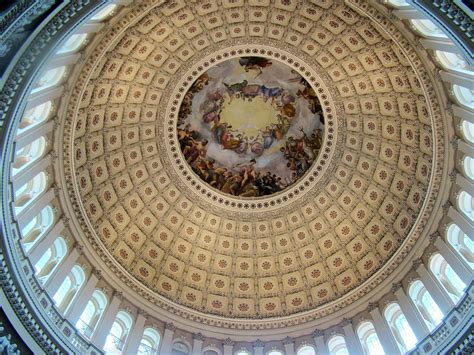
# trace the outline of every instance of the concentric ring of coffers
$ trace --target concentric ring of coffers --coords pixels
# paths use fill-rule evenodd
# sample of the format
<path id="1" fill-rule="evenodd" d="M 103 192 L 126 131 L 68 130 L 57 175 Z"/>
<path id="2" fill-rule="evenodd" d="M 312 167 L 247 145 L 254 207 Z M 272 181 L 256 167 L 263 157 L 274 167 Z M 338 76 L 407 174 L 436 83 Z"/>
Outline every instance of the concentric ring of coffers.
<path id="1" fill-rule="evenodd" d="M 278 1 L 250 1 L 247 7 L 239 2 L 223 1 L 223 6 L 175 1 L 152 9 L 133 25 L 122 22 L 124 33 L 122 39 L 112 43 L 110 35 L 85 67 L 76 87 L 79 96 L 69 104 L 72 119 L 64 129 L 65 145 L 73 154 L 66 154 L 65 170 L 69 177 L 71 201 L 81 207 L 76 212 L 90 243 L 112 255 L 112 259 L 128 272 L 119 276 L 142 284 L 148 300 L 162 302 L 154 293 L 187 307 L 190 312 L 218 314 L 232 318 L 261 319 L 312 310 L 305 320 L 324 316 L 366 294 L 390 274 L 402 260 L 419 235 L 437 187 L 431 179 L 433 164 L 440 164 L 440 152 L 432 149 L 442 133 L 432 122 L 440 117 L 436 106 L 428 106 L 424 95 L 434 95 L 416 56 L 403 39 L 393 40 L 396 29 L 384 18 L 386 32 L 345 5 L 326 1 Z M 330 94 L 330 105 L 334 105 L 339 139 L 334 143 L 335 151 L 326 164 L 330 166 L 311 189 L 300 191 L 294 203 L 282 199 L 285 209 L 261 206 L 261 212 L 250 211 L 250 203 L 241 198 L 240 206 L 220 205 L 219 193 L 208 195 L 213 188 L 195 190 L 199 183 L 191 184 L 194 175 L 179 176 L 179 164 L 167 139 L 178 141 L 176 120 L 187 90 L 205 70 L 198 68 L 201 61 L 212 53 L 247 46 L 272 46 L 274 52 L 291 53 L 315 71 Z M 259 57 L 259 53 L 242 51 L 233 57 Z M 186 156 L 178 144 L 174 148 L 179 160 Z M 176 107 L 173 120 L 167 115 L 171 107 Z M 172 95 L 176 90 L 182 94 L 179 99 Z M 357 296 L 346 297 L 350 290 Z M 179 87 L 185 80 L 187 88 Z"/>

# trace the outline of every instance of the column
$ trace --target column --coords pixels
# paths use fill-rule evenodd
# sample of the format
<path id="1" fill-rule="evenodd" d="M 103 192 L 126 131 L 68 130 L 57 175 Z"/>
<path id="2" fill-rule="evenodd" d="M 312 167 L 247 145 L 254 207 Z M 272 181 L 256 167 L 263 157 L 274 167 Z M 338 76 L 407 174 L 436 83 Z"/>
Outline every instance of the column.
<path id="1" fill-rule="evenodd" d="M 471 88 L 473 84 L 471 79 L 461 74 L 453 73 L 442 70 L 440 72 L 441 78 L 445 81 L 449 82 L 449 83 L 458 85 L 463 86 L 467 88 Z"/>
<path id="2" fill-rule="evenodd" d="M 352 322 L 348 320 L 342 323 L 342 325 L 345 337 L 345 339 L 349 353 L 355 355 L 360 354 L 364 354 L 364 352 L 361 344 L 353 329 Z"/>
<path id="3" fill-rule="evenodd" d="M 259 339 L 258 339 L 253 343 L 254 355 L 264 355 L 263 351 L 264 349 L 264 342 Z"/>
<path id="4" fill-rule="evenodd" d="M 54 126 L 54 120 L 49 120 L 51 121 L 43 122 L 37 126 L 32 129 L 27 131 L 16 137 L 16 149 L 21 148 L 31 143 L 38 138 L 47 134 L 53 130 Z"/>
<path id="5" fill-rule="evenodd" d="M 452 206 L 451 206 L 448 211 L 448 216 L 452 221 L 454 223 L 467 235 L 472 239 L 470 240 L 474 240 L 474 227 L 468 222 L 466 218 L 462 215 Z"/>
<path id="6" fill-rule="evenodd" d="M 35 217 L 40 213 L 43 208 L 47 205 L 55 198 L 55 194 L 54 190 L 50 188 L 50 189 L 45 192 L 38 198 L 27 208 L 22 209 L 17 215 L 17 219 L 19 226 L 23 226 L 27 224 Z"/>
<path id="7" fill-rule="evenodd" d="M 234 347 L 234 343 L 230 338 L 226 338 L 224 341 L 223 346 L 223 355 L 233 355 Z"/>
<path id="8" fill-rule="evenodd" d="M 380 342 L 384 350 L 385 354 L 401 354 L 397 343 L 390 329 L 385 320 L 382 316 L 379 309 L 377 304 L 369 303 L 368 309 L 373 321 L 374 327 Z"/>
<path id="9" fill-rule="evenodd" d="M 394 10 L 393 12 L 398 18 L 403 19 L 409 19 L 407 20 L 414 19 L 426 19 L 426 17 L 422 12 L 417 10 L 418 9 L 401 9 L 399 10 Z"/>
<path id="10" fill-rule="evenodd" d="M 202 351 L 202 347 L 204 339 L 204 336 L 200 333 L 196 333 L 198 334 L 194 334 L 193 339 L 193 344 L 192 355 L 201 355 Z"/>
<path id="11" fill-rule="evenodd" d="M 65 66 L 77 63 L 81 56 L 80 53 L 71 53 L 69 54 L 63 54 L 55 55 L 52 59 L 48 65 L 46 70 L 63 66 Z"/>
<path id="12" fill-rule="evenodd" d="M 47 168 L 51 166 L 52 161 L 51 158 L 51 154 L 47 154 L 39 160 L 34 163 L 30 166 L 26 168 L 16 175 L 13 179 L 14 188 L 15 190 L 20 187 L 27 183 L 35 176 L 39 173 L 46 170 Z"/>
<path id="13" fill-rule="evenodd" d="M 92 296 L 92 295 L 96 288 L 100 275 L 100 271 L 93 270 L 89 278 L 84 287 L 81 288 L 75 300 L 66 314 L 66 318 L 74 325 L 79 319 Z"/>
<path id="14" fill-rule="evenodd" d="M 294 339 L 288 336 L 283 340 L 283 342 L 285 351 L 285 355 L 295 355 L 294 343 Z"/>
<path id="15" fill-rule="evenodd" d="M 422 318 L 418 310 L 409 299 L 402 288 L 400 283 L 394 284 L 392 290 L 396 297 L 398 301 L 400 307 L 403 313 L 414 333 L 418 341 L 421 341 L 424 337 L 430 333 L 430 332 L 426 324 Z"/>
<path id="16" fill-rule="evenodd" d="M 443 313 L 444 315 L 448 314 L 454 305 L 453 301 L 439 283 L 433 278 L 432 274 L 428 271 L 423 263 L 419 259 L 419 264 L 415 263 L 418 261 L 414 261 L 415 270 L 420 276 L 420 278 L 426 288 L 432 297 Z"/>
<path id="17" fill-rule="evenodd" d="M 106 309 L 104 314 L 102 318 L 97 325 L 96 329 L 91 339 L 91 342 L 100 349 L 104 347 L 106 339 L 114 322 L 119 309 L 119 307 L 122 301 L 122 294 L 119 292 L 114 292 L 110 303 Z"/>
<path id="18" fill-rule="evenodd" d="M 35 265 L 42 256 L 47 250 L 54 242 L 58 236 L 62 233 L 65 227 L 64 223 L 62 219 L 60 219 L 53 228 L 48 231 L 39 241 L 34 244 L 29 251 L 29 258 L 32 265 Z"/>
<path id="19" fill-rule="evenodd" d="M 170 354 L 172 349 L 172 342 L 175 330 L 175 327 L 173 323 L 167 323 L 166 326 L 163 336 L 163 338 L 160 349 L 159 354 Z"/>
<path id="20" fill-rule="evenodd" d="M 453 43 L 449 41 L 445 41 L 437 39 L 423 39 L 425 38 L 421 39 L 420 38 L 420 42 L 423 46 L 424 47 L 428 49 L 439 50 L 457 54 L 461 54 L 457 48 Z"/>
<path id="21" fill-rule="evenodd" d="M 45 291 L 52 297 L 53 297 L 57 290 L 58 290 L 62 283 L 71 271 L 77 260 L 80 254 L 78 248 L 80 246 L 75 246 L 77 247 L 73 248 L 64 261 L 56 270 L 51 277 L 49 277 L 44 286 Z"/>
<path id="22" fill-rule="evenodd" d="M 458 256 L 440 237 L 437 237 L 434 244 L 437 247 L 441 254 L 459 277 L 466 285 L 470 284 L 473 277 L 473 272 Z"/>
<path id="23" fill-rule="evenodd" d="M 52 100 L 56 99 L 60 97 L 64 94 L 64 86 L 60 85 L 61 86 L 55 86 L 51 88 L 45 89 L 46 90 L 32 95 L 28 98 L 28 102 L 26 107 L 26 111 L 27 110 L 37 106 L 49 101 Z"/>
<path id="24" fill-rule="evenodd" d="M 97 22 L 95 23 L 88 23 L 84 24 L 77 29 L 74 33 L 77 34 L 89 33 L 93 33 L 101 31 L 105 25 L 103 24 L 105 23 Z"/>
<path id="25" fill-rule="evenodd" d="M 147 319 L 147 315 L 143 312 L 139 310 L 135 321 L 124 346 L 123 354 L 137 354 L 143 336 L 145 325 Z"/>
<path id="26" fill-rule="evenodd" d="M 323 332 L 319 330 L 315 330 L 312 334 L 316 347 L 316 351 L 318 355 L 329 355 L 329 351 L 326 343 L 324 339 L 324 334 Z"/>

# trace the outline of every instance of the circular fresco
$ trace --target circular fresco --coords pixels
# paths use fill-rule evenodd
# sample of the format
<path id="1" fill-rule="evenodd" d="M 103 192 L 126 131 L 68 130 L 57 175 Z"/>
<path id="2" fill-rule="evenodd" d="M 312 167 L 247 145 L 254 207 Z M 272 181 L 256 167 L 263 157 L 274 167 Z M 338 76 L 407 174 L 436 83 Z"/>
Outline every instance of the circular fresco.
<path id="1" fill-rule="evenodd" d="M 212 67 L 195 81 L 184 96 L 179 112 L 177 131 L 180 147 L 185 159 L 192 169 L 201 179 L 214 188 L 224 193 L 241 197 L 255 197 L 271 195 L 283 190 L 297 182 L 310 168 L 317 158 L 323 144 L 324 117 L 322 108 L 315 91 L 308 82 L 297 72 L 283 63 L 259 56 L 248 56 L 227 60 Z"/>

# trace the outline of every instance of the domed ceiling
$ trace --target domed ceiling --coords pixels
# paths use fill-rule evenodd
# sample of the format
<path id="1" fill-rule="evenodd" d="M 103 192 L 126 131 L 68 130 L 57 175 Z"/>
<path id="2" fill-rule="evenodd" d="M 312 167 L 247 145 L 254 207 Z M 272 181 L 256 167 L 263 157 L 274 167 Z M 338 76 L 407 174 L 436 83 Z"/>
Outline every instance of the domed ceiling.
<path id="1" fill-rule="evenodd" d="M 127 285 L 156 305 L 201 317 L 207 313 L 233 318 L 257 319 L 291 315 L 305 311 L 305 320 L 321 317 L 350 304 L 380 284 L 395 269 L 414 245 L 429 215 L 439 183 L 433 164 L 442 164 L 441 131 L 437 106 L 429 78 L 417 54 L 392 23 L 365 2 L 351 1 L 358 13 L 342 1 L 248 0 L 180 1 L 158 5 L 143 0 L 115 24 L 85 61 L 69 102 L 66 123 L 60 128 L 68 196 L 84 235 L 106 265 Z"/>

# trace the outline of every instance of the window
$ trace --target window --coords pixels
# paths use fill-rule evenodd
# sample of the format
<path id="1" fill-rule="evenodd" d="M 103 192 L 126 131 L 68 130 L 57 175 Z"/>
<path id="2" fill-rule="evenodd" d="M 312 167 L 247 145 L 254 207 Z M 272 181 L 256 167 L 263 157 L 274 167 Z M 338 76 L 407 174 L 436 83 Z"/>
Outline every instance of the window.
<path id="1" fill-rule="evenodd" d="M 160 339 L 160 335 L 155 329 L 151 328 L 145 328 L 143 336 L 139 346 L 138 353 L 140 355 L 149 355 L 156 354 L 158 350 Z"/>
<path id="2" fill-rule="evenodd" d="M 187 355 L 189 354 L 189 350 L 187 345 L 181 342 L 175 342 L 172 347 L 172 350 L 171 355 Z"/>
<path id="3" fill-rule="evenodd" d="M 431 257 L 430 262 L 430 269 L 434 275 L 444 288 L 447 292 L 454 302 L 457 302 L 461 297 L 466 286 L 464 283 L 440 254 L 436 254 Z"/>
<path id="4" fill-rule="evenodd" d="M 217 351 L 213 350 L 207 350 L 203 352 L 203 355 L 219 355 L 219 353 Z"/>
<path id="5" fill-rule="evenodd" d="M 54 212 L 52 207 L 48 205 L 43 208 L 39 214 L 35 217 L 27 224 L 21 228 L 22 240 L 23 245 L 26 251 L 29 251 L 34 244 L 49 230 L 52 225 L 54 221 Z"/>
<path id="6" fill-rule="evenodd" d="M 85 41 L 88 35 L 87 33 L 84 33 L 80 34 L 74 34 L 69 37 L 59 49 L 56 54 L 69 54 L 75 52 L 81 48 Z"/>
<path id="7" fill-rule="evenodd" d="M 297 355 L 316 355 L 316 353 L 314 347 L 307 345 L 301 346 L 297 353 Z"/>
<path id="8" fill-rule="evenodd" d="M 327 346 L 328 344 L 329 354 L 332 355 L 349 355 L 349 354 L 346 343 L 343 337 L 339 335 L 336 335 L 329 339 Z"/>
<path id="9" fill-rule="evenodd" d="M 19 125 L 18 133 L 21 133 L 37 125 L 42 122 L 46 121 L 50 116 L 53 106 L 51 100 L 44 103 L 34 107 L 26 111 Z"/>
<path id="10" fill-rule="evenodd" d="M 92 17 L 91 18 L 92 21 L 102 21 L 104 20 L 111 15 L 112 15 L 112 12 L 116 9 L 117 5 L 115 4 L 110 4 L 104 7 L 100 10 Z"/>
<path id="11" fill-rule="evenodd" d="M 275 350 L 273 350 L 269 352 L 268 351 L 267 355 L 283 355 L 283 353 L 279 351 Z"/>
<path id="12" fill-rule="evenodd" d="M 451 224 L 447 230 L 447 238 L 448 242 L 453 248 L 466 262 L 474 270 L 474 242 L 455 224 Z"/>
<path id="13" fill-rule="evenodd" d="M 463 120 L 461 126 L 461 130 L 465 138 L 469 143 L 474 144 L 474 123 L 468 122 L 470 121 Z"/>
<path id="14" fill-rule="evenodd" d="M 468 193 L 464 191 L 460 191 L 458 198 L 458 207 L 463 214 L 470 220 L 474 222 L 474 200 L 472 196 Z"/>
<path id="15" fill-rule="evenodd" d="M 365 321 L 360 324 L 357 329 L 357 333 L 364 351 L 364 354 L 369 355 L 383 355 L 385 354 L 374 327 L 371 322 Z"/>
<path id="16" fill-rule="evenodd" d="M 45 89 L 58 85 L 64 77 L 66 70 L 66 66 L 61 66 L 56 68 L 50 69 L 43 73 L 43 74 L 34 86 L 32 90 L 32 94 L 36 93 Z"/>
<path id="17" fill-rule="evenodd" d="M 464 74 L 474 75 L 474 72 L 472 67 L 468 65 L 468 63 L 459 55 L 455 53 L 446 52 L 442 51 L 436 51 L 436 56 L 438 60 L 445 69 L 448 70 L 454 71 L 459 73 Z"/>
<path id="18" fill-rule="evenodd" d="M 434 300 L 421 281 L 417 280 L 410 285 L 409 292 L 410 297 L 423 318 L 428 327 L 431 331 L 441 322 L 444 316 L 442 312 Z"/>
<path id="19" fill-rule="evenodd" d="M 459 103 L 460 105 L 472 110 L 474 109 L 474 90 L 467 88 L 466 87 L 454 84 L 453 86 L 452 84 L 452 89 L 455 97 Z"/>
<path id="20" fill-rule="evenodd" d="M 22 210 L 40 195 L 46 188 L 47 178 L 45 172 L 40 172 L 28 182 L 22 186 L 16 189 L 15 194 L 15 212 L 18 213 Z"/>
<path id="21" fill-rule="evenodd" d="M 46 138 L 42 137 L 37 138 L 37 139 L 16 151 L 15 156 L 15 160 L 13 164 L 13 176 L 17 173 L 41 158 L 42 157 L 46 147 Z"/>
<path id="22" fill-rule="evenodd" d="M 81 287 L 84 282 L 85 278 L 83 269 L 79 266 L 75 265 L 69 274 L 63 282 L 53 297 L 54 302 L 60 311 L 64 313 L 71 304 L 73 299 Z"/>
<path id="23" fill-rule="evenodd" d="M 45 281 L 47 280 L 64 258 L 67 253 L 67 244 L 63 237 L 58 237 L 54 242 L 52 246 L 48 248 L 42 256 L 37 262 L 34 267 L 35 269 L 35 274 L 39 281 L 44 284 Z"/>
<path id="24" fill-rule="evenodd" d="M 121 354 L 126 340 L 132 325 L 132 319 L 128 312 L 123 311 L 119 311 L 109 333 L 107 338 L 103 349 L 106 354 Z"/>
<path id="25" fill-rule="evenodd" d="M 240 350 L 236 352 L 235 355 L 251 355 L 251 353 L 249 351 L 245 350 Z"/>
<path id="26" fill-rule="evenodd" d="M 398 304 L 393 303 L 386 307 L 384 314 L 386 320 L 390 327 L 391 331 L 395 338 L 402 353 L 405 353 L 416 345 L 417 339 L 406 319 Z"/>
<path id="27" fill-rule="evenodd" d="M 426 19 L 418 19 L 414 20 L 410 20 L 415 29 L 422 35 L 429 38 L 448 38 L 438 26 L 430 20 Z"/>
<path id="28" fill-rule="evenodd" d="M 472 180 L 474 180 L 474 159 L 469 156 L 465 156 L 462 162 L 464 173 L 466 177 Z"/>
<path id="29" fill-rule="evenodd" d="M 103 292 L 99 290 L 95 290 L 92 295 L 84 310 L 76 324 L 76 328 L 84 335 L 88 338 L 91 338 L 95 328 L 107 305 L 107 298 Z"/>
<path id="30" fill-rule="evenodd" d="M 407 7 L 412 6 L 409 3 L 404 0 L 388 0 L 388 3 L 394 6 L 395 7 Z"/>

